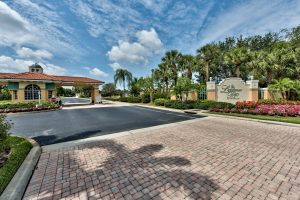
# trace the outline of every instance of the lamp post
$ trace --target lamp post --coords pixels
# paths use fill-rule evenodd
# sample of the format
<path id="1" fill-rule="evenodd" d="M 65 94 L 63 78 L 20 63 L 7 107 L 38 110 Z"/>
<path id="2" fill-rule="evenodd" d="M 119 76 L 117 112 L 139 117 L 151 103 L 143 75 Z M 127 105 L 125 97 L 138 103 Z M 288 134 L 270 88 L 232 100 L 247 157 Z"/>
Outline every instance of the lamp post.
<path id="1" fill-rule="evenodd" d="M 41 105 L 41 91 L 38 91 L 39 99 L 39 105 Z"/>

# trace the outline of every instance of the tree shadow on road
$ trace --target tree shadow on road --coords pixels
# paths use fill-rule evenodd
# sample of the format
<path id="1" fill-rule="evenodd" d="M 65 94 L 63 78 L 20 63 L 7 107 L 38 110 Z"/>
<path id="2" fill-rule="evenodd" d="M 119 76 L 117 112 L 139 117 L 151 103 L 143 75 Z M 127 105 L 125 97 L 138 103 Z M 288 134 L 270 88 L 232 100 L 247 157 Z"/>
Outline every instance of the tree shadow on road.
<path id="1" fill-rule="evenodd" d="M 134 150 L 130 150 L 123 145 L 111 140 L 105 140 L 89 144 L 79 147 L 79 151 L 87 148 L 92 149 L 102 148 L 106 149 L 109 153 L 105 161 L 97 161 L 97 155 L 94 155 L 96 164 L 96 169 L 92 167 L 81 167 L 81 170 L 85 171 L 88 175 L 92 177 L 93 183 L 97 183 L 97 187 L 99 190 L 99 196 L 97 198 L 106 196 L 112 199 L 118 199 L 122 197 L 127 199 L 162 199 L 167 196 L 174 198 L 180 199 L 188 197 L 188 199 L 211 199 L 211 195 L 219 186 L 207 177 L 200 174 L 184 170 L 185 167 L 191 166 L 191 162 L 185 158 L 177 156 L 155 157 L 154 153 L 157 153 L 163 149 L 163 145 L 157 144 L 146 145 Z M 70 157 L 72 163 L 76 165 L 81 166 L 77 157 L 74 155 Z"/>
<path id="2" fill-rule="evenodd" d="M 82 139 L 95 136 L 100 134 L 103 131 L 101 130 L 88 130 L 90 131 L 85 131 L 78 133 L 77 133 L 67 136 L 59 138 L 55 135 L 42 135 L 34 137 L 32 138 L 35 140 L 42 146 L 47 145 L 58 143 L 67 142 L 69 141 Z"/>

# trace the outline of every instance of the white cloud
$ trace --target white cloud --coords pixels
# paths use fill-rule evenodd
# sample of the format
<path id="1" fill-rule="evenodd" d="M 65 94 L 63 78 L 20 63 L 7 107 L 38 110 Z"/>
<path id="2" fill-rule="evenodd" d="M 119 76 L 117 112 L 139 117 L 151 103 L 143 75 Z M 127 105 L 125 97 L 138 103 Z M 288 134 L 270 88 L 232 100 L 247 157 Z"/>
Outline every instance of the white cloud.
<path id="1" fill-rule="evenodd" d="M 228 9 L 221 9 L 217 15 L 207 16 L 206 22 L 202 27 L 198 37 L 202 39 L 203 37 L 202 43 L 210 42 L 216 40 L 222 39 L 227 36 L 237 36 L 241 34 L 246 35 L 263 34 L 270 31 L 277 31 L 283 28 L 290 28 L 299 25 L 300 17 L 300 1 L 282 1 L 278 0 L 276 1 L 263 0 L 259 1 L 242 1 L 242 3 L 235 5 Z"/>
<path id="2" fill-rule="evenodd" d="M 127 38 L 135 32 L 140 26 L 140 25 L 145 23 L 146 21 L 138 10 L 131 6 L 132 2 L 126 1 L 121 1 L 115 2 L 108 0 L 95 1 L 71 0 L 65 0 L 69 7 L 71 11 L 83 21 L 87 27 L 87 31 L 91 36 L 96 38 L 100 36 L 107 42 L 111 44 L 121 38 L 122 39 Z"/>
<path id="3" fill-rule="evenodd" d="M 101 77 L 107 77 L 108 75 L 108 74 L 97 68 L 92 68 L 94 69 L 90 69 L 89 72 L 90 74 Z"/>
<path id="4" fill-rule="evenodd" d="M 16 50 L 18 51 L 16 51 L 19 57 L 24 58 L 31 58 L 40 60 L 44 58 L 49 59 L 53 57 L 53 54 L 46 50 L 37 50 L 35 51 L 31 49 L 26 47 L 22 47 L 22 48 Z"/>
<path id="5" fill-rule="evenodd" d="M 144 45 L 145 47 L 149 49 L 155 53 L 159 53 L 163 48 L 163 45 L 159 37 L 154 28 L 151 28 L 150 31 L 144 30 L 137 32 L 136 35 L 140 44 Z"/>
<path id="6" fill-rule="evenodd" d="M 61 12 L 57 12 L 57 9 L 51 8 L 41 2 L 39 3 L 35 3 L 29 0 L 19 0 L 17 1 L 11 1 L 7 3 L 0 1 L 0 22 L 1 26 L 0 31 L 0 45 L 11 47 L 18 46 L 30 46 L 59 54 L 70 55 L 82 55 L 84 51 L 83 46 L 78 43 L 79 40 L 75 40 L 76 36 L 74 33 L 74 29 L 64 20 Z"/>
<path id="7" fill-rule="evenodd" d="M 7 45 L 7 46 L 19 44 L 29 43 L 36 42 L 36 38 L 33 33 L 36 30 L 20 15 L 14 10 L 12 9 L 3 2 L 0 1 L 0 22 L 1 26 L 0 31 L 0 45 Z"/>
<path id="8" fill-rule="evenodd" d="M 120 63 L 115 62 L 109 65 L 114 69 L 112 70 L 116 71 L 118 69 L 126 69 L 119 64 Z"/>
<path id="9" fill-rule="evenodd" d="M 140 0 L 139 3 L 143 4 L 145 8 L 146 8 L 156 13 L 157 14 L 162 14 L 162 12 L 169 6 L 167 5 L 171 2 L 168 0 Z"/>
<path id="10" fill-rule="evenodd" d="M 34 61 L 30 60 L 18 59 L 14 59 L 14 58 L 2 55 L 0 57 L 0 72 L 28 72 L 28 66 L 34 64 Z M 40 62 L 39 64 L 43 67 L 45 73 L 50 74 L 60 75 L 64 75 L 65 74 L 67 70 L 65 68 L 49 63 L 44 63 Z"/>
<path id="11" fill-rule="evenodd" d="M 64 67 L 62 67 L 49 63 L 46 64 L 42 63 L 38 63 L 44 68 L 44 72 L 48 74 L 57 75 L 65 75 L 67 71 Z"/>
<path id="12" fill-rule="evenodd" d="M 132 43 L 125 41 L 119 41 L 119 42 L 117 46 L 113 46 L 110 51 L 107 52 L 107 56 L 108 56 L 110 61 L 117 62 L 135 64 L 142 63 L 146 63 L 148 62 L 148 58 L 157 53 L 162 51 L 163 47 L 163 45 L 155 30 L 152 27 L 149 31 L 145 30 L 140 31 L 136 32 L 137 42 L 132 42 Z"/>
<path id="13" fill-rule="evenodd" d="M 111 50 L 107 53 L 108 56 L 111 61 L 120 61 L 132 63 L 136 63 L 145 62 L 146 60 L 146 58 L 150 53 L 144 46 L 137 42 L 131 43 L 123 41 L 119 41 L 119 42 L 118 46 L 113 46 Z"/>

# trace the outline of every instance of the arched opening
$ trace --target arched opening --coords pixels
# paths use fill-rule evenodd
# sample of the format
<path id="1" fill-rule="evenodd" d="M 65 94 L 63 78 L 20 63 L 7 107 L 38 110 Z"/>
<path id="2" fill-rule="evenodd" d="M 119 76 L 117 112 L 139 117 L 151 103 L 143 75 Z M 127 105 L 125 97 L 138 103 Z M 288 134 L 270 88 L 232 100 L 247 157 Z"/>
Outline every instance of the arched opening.
<path id="1" fill-rule="evenodd" d="M 28 85 L 25 88 L 25 96 L 24 94 L 25 100 L 38 100 L 39 98 L 40 91 L 41 91 L 39 86 L 32 84 Z"/>

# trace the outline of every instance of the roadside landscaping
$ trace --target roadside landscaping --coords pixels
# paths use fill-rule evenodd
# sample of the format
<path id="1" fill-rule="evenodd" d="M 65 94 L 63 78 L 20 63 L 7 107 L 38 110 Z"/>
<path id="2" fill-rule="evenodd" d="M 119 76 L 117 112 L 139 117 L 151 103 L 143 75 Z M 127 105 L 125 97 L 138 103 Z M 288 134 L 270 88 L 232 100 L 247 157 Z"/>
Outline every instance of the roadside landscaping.
<path id="1" fill-rule="evenodd" d="M 234 105 L 230 103 L 222 102 L 211 101 L 207 100 L 189 101 L 170 100 L 165 98 L 158 98 L 154 100 L 154 105 L 159 106 L 163 106 L 169 108 L 179 109 L 183 110 L 188 109 L 200 109 L 207 110 L 211 108 L 218 108 L 222 109 L 227 108 L 234 108 Z M 106 100 L 117 101 L 132 103 L 148 103 L 151 101 L 143 102 L 141 97 L 121 97 L 119 98 L 105 98 Z"/>
<path id="2" fill-rule="evenodd" d="M 300 117 L 300 103 L 299 101 L 295 101 L 273 100 L 263 100 L 261 101 L 255 102 L 251 101 L 237 102 L 235 106 L 232 108 L 226 107 L 228 108 L 220 108 L 214 107 L 210 108 L 210 111 L 214 112 L 233 113 L 248 114 L 259 115 L 280 116 L 289 117 L 287 116 L 294 117 Z"/>
<path id="3" fill-rule="evenodd" d="M 8 122 L 5 121 L 5 117 L 4 115 L 0 115 L 0 194 L 1 194 L 9 183 L 26 157 L 30 150 L 32 146 L 31 143 L 27 140 L 23 138 L 14 136 L 9 136 L 9 130 L 11 126 Z"/>
<path id="4" fill-rule="evenodd" d="M 50 110 L 58 109 L 60 107 L 59 105 L 49 101 L 41 101 L 40 104 L 36 101 L 24 102 L 20 102 L 4 101 L 0 101 L 0 113 L 4 113 L 25 112 L 33 111 Z"/>
<path id="5" fill-rule="evenodd" d="M 159 98 L 154 100 L 154 106 L 161 106 L 169 108 L 185 110 L 186 109 L 194 109 L 209 110 L 210 113 L 224 115 L 242 117 L 255 119 L 276 121 L 300 124 L 300 101 L 274 100 L 261 100 L 257 102 L 251 101 L 237 102 L 235 105 L 230 103 L 204 100 L 192 101 L 187 101 L 171 100 L 164 98 Z M 107 100 L 119 101 L 123 102 L 136 103 L 142 103 L 141 98 L 137 97 L 122 97 L 120 98 L 110 98 Z"/>
<path id="6" fill-rule="evenodd" d="M 260 100 L 262 101 L 255 102 L 251 101 L 237 102 L 233 108 L 226 107 L 228 108 L 219 108 L 213 107 L 209 109 L 211 113 L 225 115 L 233 116 L 250 118 L 255 119 L 268 120 L 284 122 L 295 123 L 300 124 L 300 101 L 272 100 Z"/>
<path id="7" fill-rule="evenodd" d="M 290 117 L 276 116 L 258 115 L 243 114 L 237 113 L 232 113 L 214 112 L 210 112 L 211 114 L 215 114 L 222 115 L 238 117 L 254 119 L 263 120 L 275 121 L 282 122 L 291 123 L 300 124 L 300 117 Z"/>

